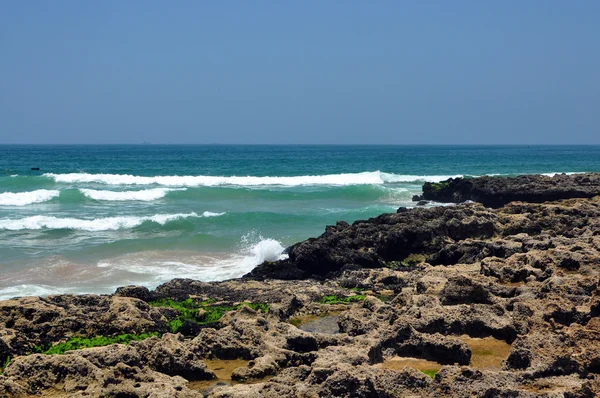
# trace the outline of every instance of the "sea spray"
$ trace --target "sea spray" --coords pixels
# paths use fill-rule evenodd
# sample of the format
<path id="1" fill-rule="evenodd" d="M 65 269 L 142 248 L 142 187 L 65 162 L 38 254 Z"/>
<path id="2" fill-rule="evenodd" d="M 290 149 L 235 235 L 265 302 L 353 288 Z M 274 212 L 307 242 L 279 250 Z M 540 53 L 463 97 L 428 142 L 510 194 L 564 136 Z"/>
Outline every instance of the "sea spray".
<path id="1" fill-rule="evenodd" d="M 97 263 L 97 267 L 105 270 L 104 277 L 108 280 L 117 280 L 121 281 L 135 280 L 137 284 L 152 288 L 173 278 L 189 278 L 208 282 L 240 277 L 249 272 L 255 267 L 265 261 L 274 261 L 287 258 L 287 254 L 283 254 L 284 248 L 280 242 L 274 239 L 264 238 L 253 231 L 241 237 L 239 253 L 208 253 L 161 251 L 148 251 L 127 254 L 116 258 L 103 260 Z"/>

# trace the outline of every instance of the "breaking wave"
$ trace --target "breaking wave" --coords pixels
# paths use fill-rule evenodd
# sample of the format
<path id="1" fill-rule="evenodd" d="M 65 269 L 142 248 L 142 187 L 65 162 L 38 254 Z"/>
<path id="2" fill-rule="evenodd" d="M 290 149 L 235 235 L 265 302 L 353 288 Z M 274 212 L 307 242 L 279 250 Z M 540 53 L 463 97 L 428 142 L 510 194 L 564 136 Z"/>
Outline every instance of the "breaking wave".
<path id="1" fill-rule="evenodd" d="M 80 173 L 58 174 L 48 173 L 43 175 L 62 183 L 98 183 L 110 185 L 158 185 L 174 187 L 221 186 L 288 186 L 319 185 L 336 186 L 414 182 L 437 182 L 452 178 L 459 177 L 463 175 L 431 175 L 427 176 L 403 175 L 375 171 L 370 172 L 317 175 L 293 176 L 207 176 L 203 175 L 197 176 L 141 176 L 118 174 L 96 174 Z"/>
<path id="2" fill-rule="evenodd" d="M 200 215 L 193 212 L 186 214 L 159 214 L 144 217 L 132 216 L 112 217 L 89 219 L 67 218 L 61 218 L 50 216 L 37 215 L 19 219 L 0 219 L 0 230 L 11 230 L 15 231 L 20 230 L 57 229 L 67 229 L 87 231 L 106 231 L 127 229 L 136 227 L 147 222 L 156 223 L 162 225 L 173 221 L 192 217 L 196 218 L 203 217 L 213 217 L 222 215 L 226 213 L 205 212 Z"/>
<path id="3" fill-rule="evenodd" d="M 96 266 L 107 271 L 114 277 L 118 275 L 120 280 L 128 275 L 135 274 L 136 283 L 155 288 L 159 283 L 163 283 L 177 277 L 191 278 L 203 281 L 217 281 L 240 277 L 249 272 L 256 266 L 265 261 L 273 261 L 288 257 L 283 253 L 284 248 L 279 241 L 272 239 L 265 239 L 261 237 L 260 241 L 243 248 L 240 252 L 234 254 L 212 255 L 208 253 L 204 254 L 187 255 L 183 253 L 169 252 L 164 253 L 150 251 L 146 252 L 128 254 L 117 258 L 102 260 Z"/>
<path id="4" fill-rule="evenodd" d="M 100 201 L 151 201 L 163 198 L 171 191 L 180 191 L 186 189 L 158 188 L 135 191 L 112 191 L 88 189 L 78 189 L 82 194 L 88 198 Z"/>
<path id="5" fill-rule="evenodd" d="M 42 189 L 34 191 L 20 192 L 16 193 L 10 192 L 0 193 L 0 205 L 9 206 L 23 206 L 36 203 L 40 203 L 48 201 L 54 198 L 59 196 L 60 191 L 56 190 L 49 190 Z"/>

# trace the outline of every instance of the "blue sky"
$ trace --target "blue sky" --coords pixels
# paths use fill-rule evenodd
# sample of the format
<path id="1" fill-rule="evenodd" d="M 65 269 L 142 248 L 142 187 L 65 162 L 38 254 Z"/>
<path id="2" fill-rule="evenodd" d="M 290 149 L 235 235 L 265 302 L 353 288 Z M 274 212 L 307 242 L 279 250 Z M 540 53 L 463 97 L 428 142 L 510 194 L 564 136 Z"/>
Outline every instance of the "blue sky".
<path id="1" fill-rule="evenodd" d="M 600 144 L 600 1 L 510 1 L 486 2 L 464 1 L 212 1 L 6 1 L 0 2 L 0 143 L 234 143 L 311 144 Z"/>

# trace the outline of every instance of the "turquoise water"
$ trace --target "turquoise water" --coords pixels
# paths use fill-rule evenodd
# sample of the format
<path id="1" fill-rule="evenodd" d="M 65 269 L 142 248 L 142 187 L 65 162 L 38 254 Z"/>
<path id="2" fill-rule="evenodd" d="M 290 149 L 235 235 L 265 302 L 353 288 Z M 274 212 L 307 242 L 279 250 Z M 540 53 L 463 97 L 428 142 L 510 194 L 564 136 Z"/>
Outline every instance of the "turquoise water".
<path id="1" fill-rule="evenodd" d="M 189 277 L 209 281 L 241 276 L 262 261 L 279 258 L 284 247 L 323 232 L 325 225 L 341 220 L 350 222 L 394 211 L 400 206 L 412 206 L 411 197 L 420 192 L 423 181 L 436 181 L 459 175 L 519 174 L 600 171 L 600 146 L 496 146 L 492 147 L 462 146 L 147 146 L 0 146 L 0 297 L 65 292 L 111 293 L 117 286 L 133 283 L 151 287 L 175 277 Z"/>

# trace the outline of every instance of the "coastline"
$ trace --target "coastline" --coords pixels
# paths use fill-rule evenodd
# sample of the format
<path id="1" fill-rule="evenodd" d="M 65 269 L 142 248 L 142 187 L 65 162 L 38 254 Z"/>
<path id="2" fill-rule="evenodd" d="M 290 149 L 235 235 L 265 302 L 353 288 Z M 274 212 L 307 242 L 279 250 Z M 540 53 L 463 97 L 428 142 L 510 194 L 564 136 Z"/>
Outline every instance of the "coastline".
<path id="1" fill-rule="evenodd" d="M 600 304 L 598 292 L 600 277 L 600 178 L 597 173 L 575 176 L 557 176 L 554 183 L 544 185 L 549 177 L 530 177 L 518 190 L 512 189 L 515 178 L 493 178 L 494 195 L 504 198 L 493 210 L 475 202 L 448 207 L 404 209 L 350 225 L 343 222 L 327 227 L 323 235 L 290 246 L 287 260 L 263 263 L 241 279 L 208 283 L 176 278 L 152 291 L 141 287 L 122 287 L 113 295 L 61 295 L 0 301 L 0 320 L 4 325 L 0 339 L 0 361 L 10 360 L 0 379 L 0 395 L 25 396 L 38 393 L 65 396 L 230 396 L 419 396 L 555 396 L 588 397 L 600 393 Z M 490 368 L 468 367 L 476 352 L 460 337 L 466 335 L 473 339 L 491 338 L 511 345 L 505 361 Z M 125 344 L 80 349 L 63 355 L 40 354 L 75 337 L 120 336 L 125 334 L 150 337 Z M 208 392 L 188 388 L 188 381 L 215 379 L 215 372 L 204 363 L 206 359 L 251 361 L 233 370 L 231 378 L 240 384 L 208 387 Z M 424 185 L 425 199 L 432 189 L 459 201 L 481 199 L 481 190 L 465 191 L 464 179 Z M 395 357 L 423 359 L 440 365 L 434 376 L 408 366 L 393 370 L 382 366 Z M 543 199 L 509 203 L 528 189 Z M 314 321 L 333 317 L 339 331 L 327 324 L 314 326 Z M 484 185 L 490 178 L 467 180 Z M 556 181 L 560 181 L 561 197 L 556 198 Z M 303 326 L 302 317 L 314 317 Z"/>

